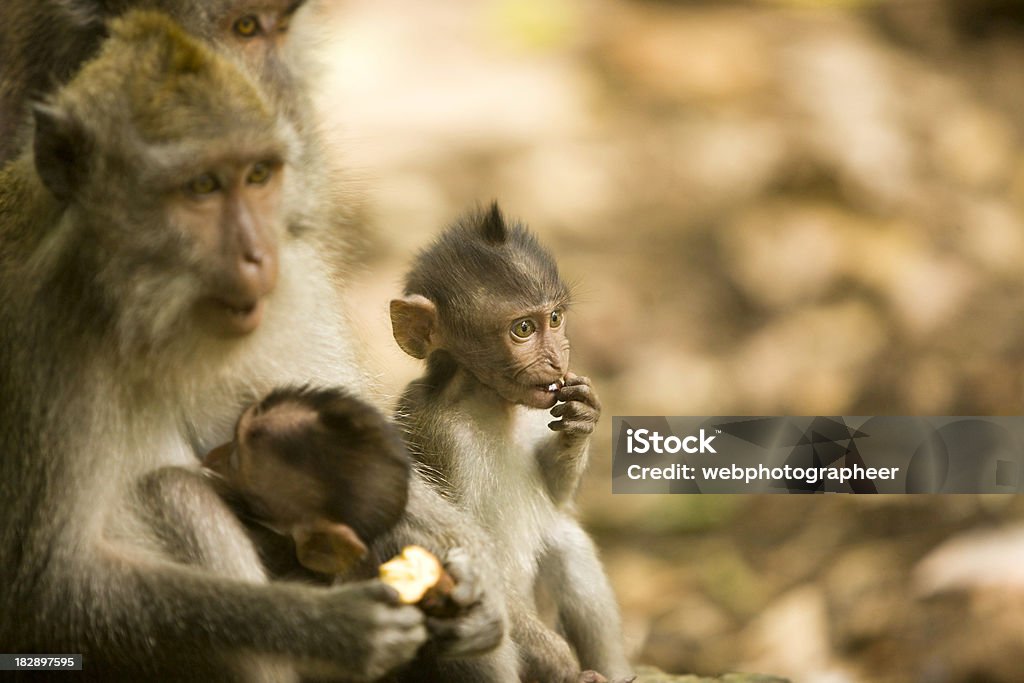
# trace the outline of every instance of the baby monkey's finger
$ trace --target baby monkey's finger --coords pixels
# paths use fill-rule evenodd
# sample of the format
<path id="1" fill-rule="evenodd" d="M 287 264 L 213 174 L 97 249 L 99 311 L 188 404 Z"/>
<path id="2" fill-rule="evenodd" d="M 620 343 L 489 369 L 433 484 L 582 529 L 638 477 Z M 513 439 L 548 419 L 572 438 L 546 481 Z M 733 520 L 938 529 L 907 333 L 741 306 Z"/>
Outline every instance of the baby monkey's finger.
<path id="1" fill-rule="evenodd" d="M 588 384 L 579 384 L 571 386 L 567 385 L 559 391 L 557 397 L 560 402 L 570 402 L 577 401 L 588 405 L 597 410 L 601 410 L 601 405 L 596 393 L 592 387 Z"/>
<path id="2" fill-rule="evenodd" d="M 599 411 L 583 402 L 575 401 L 563 404 L 559 415 L 566 420 L 583 420 L 592 422 L 596 422 L 599 418 Z"/>
<path id="3" fill-rule="evenodd" d="M 590 385 L 591 381 L 588 377 L 576 375 L 576 374 L 568 371 L 563 379 L 563 383 L 565 386 Z"/>
<path id="4" fill-rule="evenodd" d="M 568 435 L 587 435 L 592 434 L 594 430 L 595 422 L 591 421 L 575 420 L 570 421 L 564 421 L 564 426 L 559 431 Z"/>

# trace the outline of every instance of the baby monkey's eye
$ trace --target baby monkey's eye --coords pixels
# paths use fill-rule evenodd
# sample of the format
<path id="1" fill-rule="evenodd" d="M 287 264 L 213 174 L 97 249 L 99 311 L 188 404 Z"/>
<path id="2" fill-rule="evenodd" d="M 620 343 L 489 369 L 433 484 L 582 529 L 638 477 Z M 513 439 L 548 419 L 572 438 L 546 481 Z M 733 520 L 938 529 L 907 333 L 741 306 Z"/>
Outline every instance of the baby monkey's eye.
<path id="1" fill-rule="evenodd" d="M 528 339 L 535 332 L 536 327 L 532 320 L 525 318 L 514 322 L 511 331 L 512 334 L 515 339 L 522 340 Z"/>
<path id="2" fill-rule="evenodd" d="M 208 195 L 220 189 L 220 184 L 216 177 L 211 173 L 204 173 L 186 182 L 184 189 L 187 193 L 194 196 L 203 196 Z"/>
<path id="3" fill-rule="evenodd" d="M 254 15 L 245 15 L 235 21 L 232 28 L 236 35 L 245 38 L 249 38 L 253 37 L 259 32 L 260 26 L 258 18 Z"/>
<path id="4" fill-rule="evenodd" d="M 246 178 L 246 182 L 251 185 L 262 185 L 268 182 L 273 172 L 272 165 L 267 162 L 259 162 L 254 165 Z"/>
<path id="5" fill-rule="evenodd" d="M 559 327 L 563 324 L 564 318 L 564 313 L 561 309 L 557 309 L 551 312 L 550 319 L 550 327 L 554 329 Z"/>

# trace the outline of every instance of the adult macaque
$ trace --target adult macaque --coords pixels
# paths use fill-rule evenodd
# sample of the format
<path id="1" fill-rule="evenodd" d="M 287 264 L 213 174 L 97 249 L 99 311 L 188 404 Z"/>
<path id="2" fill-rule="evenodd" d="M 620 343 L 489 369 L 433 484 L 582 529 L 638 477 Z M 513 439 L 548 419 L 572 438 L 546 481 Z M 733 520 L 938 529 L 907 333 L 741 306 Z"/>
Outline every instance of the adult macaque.
<path id="1" fill-rule="evenodd" d="M 214 476 L 219 490 L 243 518 L 291 539 L 290 557 L 314 572 L 334 575 L 349 572 L 369 554 L 368 545 L 395 526 L 406 506 L 410 460 L 399 433 L 378 410 L 338 388 L 279 388 L 244 411 L 236 426 L 234 440 L 210 452 L 202 462 Z"/>
<path id="2" fill-rule="evenodd" d="M 115 22 L 100 55 L 48 103 L 36 109 L 34 148 L 0 172 L 0 388 L 11 400 L 0 401 L 0 573 L 5 577 L 0 599 L 0 643 L 13 652 L 79 652 L 85 655 L 86 678 L 124 680 L 291 680 L 296 666 L 369 680 L 410 659 L 427 637 L 420 611 L 398 605 L 395 591 L 374 580 L 327 589 L 265 582 L 258 558 L 236 519 L 198 473 L 175 467 L 195 460 L 181 425 L 251 389 L 311 369 L 301 363 L 344 365 L 330 352 L 342 337 L 313 312 L 334 296 L 303 245 L 286 233 L 283 184 L 295 136 L 245 75 L 161 15 L 141 12 Z M 293 360 L 299 346 L 319 351 Z"/>
<path id="3" fill-rule="evenodd" d="M 402 660 L 422 637 L 419 614 L 388 608 L 392 593 L 378 584 L 342 601 L 340 589 L 324 595 L 282 586 L 240 588 L 227 577 L 264 582 L 259 556 L 237 520 L 194 468 L 196 455 L 226 441 L 241 409 L 276 386 L 308 383 L 360 387 L 366 385 L 338 296 L 352 211 L 337 171 L 323 158 L 300 75 L 282 55 L 289 21 L 303 0 L 4 0 L 0 5 L 0 129 L 23 123 L 16 136 L 0 135 L 22 154 L 0 175 L 0 385 L 19 401 L 0 408 L 3 531 L 0 564 L 9 581 L 0 601 L 10 618 L 0 625 L 0 643 L 51 651 L 59 644 L 99 652 L 90 668 L 124 679 L 124 671 L 158 672 L 161 644 L 184 678 L 228 678 L 219 653 L 268 652 L 289 671 L 306 657 L 346 661 L 351 677 L 370 676 Z M 200 112 L 168 111 L 170 86 L 156 99 L 124 39 L 117 59 L 103 50 L 93 70 L 57 99 L 75 107 L 50 106 L 31 118 L 27 100 L 60 84 L 98 51 L 109 31 L 102 22 L 135 6 L 160 8 L 254 73 L 264 116 L 289 139 L 288 180 L 279 191 L 245 203 L 225 190 L 249 187 L 248 174 L 278 188 L 280 162 L 242 168 L 234 162 L 258 149 L 239 142 L 234 112 L 252 112 L 249 105 L 224 108 L 223 85 L 186 91 Z M 502 643 L 504 607 L 489 558 L 470 555 L 481 545 L 472 525 L 413 472 L 406 515 L 379 543 L 378 556 L 389 557 L 409 543 L 420 543 L 440 555 L 472 600 L 471 610 L 435 631 L 430 650 L 454 660 L 437 663 L 446 680 L 507 680 L 514 666 L 508 647 Z M 188 182 L 194 195 L 217 197 L 216 205 L 166 204 Z M 178 177 L 186 166 L 220 163 L 220 153 L 229 170 Z M 286 205 L 272 230 L 265 230 L 265 217 L 280 201 Z M 165 565 L 168 559 L 202 566 L 207 572 Z M 142 129 L 123 119 L 138 110 Z M 178 219 L 195 229 L 183 237 Z M 75 605 L 74 615 L 53 605 Z M 155 136 L 139 147 L 141 132 Z M 253 88 L 239 72 L 232 79 Z"/>
<path id="4" fill-rule="evenodd" d="M 238 61 L 256 78 L 265 96 L 274 101 L 278 111 L 297 128 L 301 144 L 296 148 L 293 171 L 303 177 L 295 186 L 305 197 L 302 209 L 289 217 L 288 230 L 306 235 L 306 240 L 318 242 L 318 250 L 331 264 L 329 275 L 338 282 L 346 277 L 350 241 L 359 229 L 355 217 L 359 210 L 347 182 L 347 175 L 321 144 L 302 70 L 307 58 L 303 50 L 287 44 L 294 18 L 307 0 L 5 0 L 0 3 L 0 165 L 22 152 L 32 133 L 31 105 L 71 78 L 97 52 L 108 34 L 107 22 L 134 8 L 158 10 L 170 16 L 191 35 L 213 44 Z"/>
<path id="5" fill-rule="evenodd" d="M 428 361 L 426 374 L 409 385 L 396 411 L 407 432 L 411 452 L 435 472 L 455 503 L 469 512 L 487 532 L 505 570 L 512 638 L 519 649 L 523 681 L 577 681 L 581 667 L 622 679 L 631 671 L 623 651 L 617 606 L 593 545 L 573 515 L 572 498 L 586 465 L 589 437 L 600 414 L 600 404 L 589 380 L 570 372 L 565 320 L 570 295 L 551 256 L 522 225 L 508 225 L 495 203 L 488 211 L 475 213 L 443 233 L 435 243 L 419 254 L 406 280 L 403 298 L 391 301 L 391 316 L 396 342 L 410 355 Z M 562 637 L 539 620 L 533 598 L 538 588 L 545 588 L 556 603 Z"/>

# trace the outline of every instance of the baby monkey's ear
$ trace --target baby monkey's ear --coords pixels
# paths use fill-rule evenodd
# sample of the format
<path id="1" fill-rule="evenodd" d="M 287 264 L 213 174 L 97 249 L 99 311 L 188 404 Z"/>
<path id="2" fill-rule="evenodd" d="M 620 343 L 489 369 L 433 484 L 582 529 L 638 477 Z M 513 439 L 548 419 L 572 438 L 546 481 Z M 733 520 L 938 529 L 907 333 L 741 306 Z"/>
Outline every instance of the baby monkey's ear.
<path id="1" fill-rule="evenodd" d="M 433 302 L 421 295 L 411 295 L 400 299 L 395 299 L 390 302 L 390 313 L 394 338 L 403 351 L 415 358 L 424 359 L 439 345 L 440 339 L 436 307 Z"/>
<path id="2" fill-rule="evenodd" d="M 354 531 L 346 525 L 325 520 L 318 520 L 314 522 L 297 525 L 291 532 L 295 543 L 298 560 L 306 568 L 326 574 L 341 574 L 365 556 L 368 551 L 367 547 Z"/>

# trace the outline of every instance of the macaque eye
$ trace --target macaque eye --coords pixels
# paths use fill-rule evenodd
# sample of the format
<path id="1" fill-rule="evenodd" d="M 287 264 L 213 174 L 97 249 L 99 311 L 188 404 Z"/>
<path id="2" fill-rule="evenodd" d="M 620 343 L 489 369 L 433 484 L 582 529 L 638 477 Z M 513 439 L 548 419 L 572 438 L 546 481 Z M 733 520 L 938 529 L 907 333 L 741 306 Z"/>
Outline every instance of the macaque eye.
<path id="1" fill-rule="evenodd" d="M 524 340 L 532 336 L 536 329 L 536 327 L 532 320 L 525 318 L 514 322 L 511 331 L 512 334 L 515 339 Z"/>
<path id="2" fill-rule="evenodd" d="M 258 18 L 253 15 L 245 15 L 235 21 L 232 28 L 236 35 L 245 38 L 249 38 L 253 37 L 258 33 L 260 26 Z"/>
<path id="3" fill-rule="evenodd" d="M 262 185 L 268 182 L 273 172 L 271 165 L 267 162 L 259 162 L 254 165 L 246 178 L 247 184 L 254 185 Z"/>
<path id="4" fill-rule="evenodd" d="M 216 177 L 211 173 L 204 173 L 187 182 L 184 189 L 189 194 L 195 196 L 202 196 L 210 194 L 220 189 L 220 184 Z"/>
<path id="5" fill-rule="evenodd" d="M 564 318 L 564 312 L 558 309 L 556 309 L 551 313 L 550 318 L 550 327 L 554 329 L 559 327 L 562 325 Z"/>

